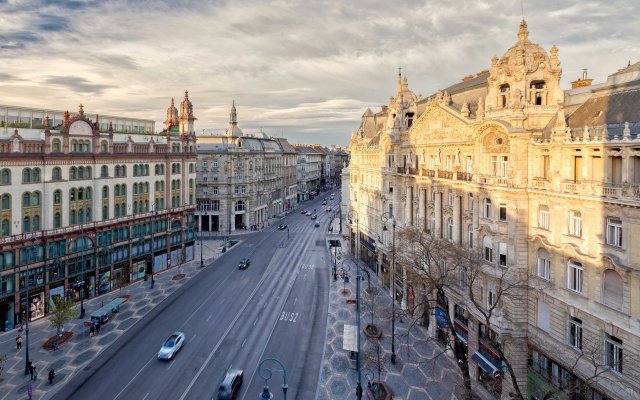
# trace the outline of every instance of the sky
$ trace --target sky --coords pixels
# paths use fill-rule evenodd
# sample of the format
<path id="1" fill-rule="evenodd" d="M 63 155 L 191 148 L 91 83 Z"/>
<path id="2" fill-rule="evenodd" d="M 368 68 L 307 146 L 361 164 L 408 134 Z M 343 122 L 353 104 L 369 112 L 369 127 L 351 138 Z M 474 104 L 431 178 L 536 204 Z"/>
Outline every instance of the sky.
<path id="1" fill-rule="evenodd" d="M 640 26 L 636 18 L 640 13 L 640 0 L 577 1 L 549 0 L 524 1 L 456 0 L 389 1 L 385 0 L 247 0 L 0 0 L 0 104 L 76 111 L 82 102 L 85 112 L 156 120 L 156 129 L 161 131 L 172 96 L 178 105 L 187 89 L 194 108 L 196 133 L 221 134 L 228 124 L 231 104 L 235 100 L 240 128 L 247 134 L 261 130 L 272 136 L 285 137 L 294 143 L 347 144 L 367 106 L 376 111 L 394 94 L 399 65 L 406 74 L 411 90 L 425 96 L 460 81 L 463 77 L 489 68 L 493 54 L 499 57 L 516 42 L 518 27 L 524 13 L 532 41 L 548 50 L 556 43 L 563 70 L 562 86 L 567 89 L 586 67 L 595 85 L 629 63 L 640 61 Z"/>

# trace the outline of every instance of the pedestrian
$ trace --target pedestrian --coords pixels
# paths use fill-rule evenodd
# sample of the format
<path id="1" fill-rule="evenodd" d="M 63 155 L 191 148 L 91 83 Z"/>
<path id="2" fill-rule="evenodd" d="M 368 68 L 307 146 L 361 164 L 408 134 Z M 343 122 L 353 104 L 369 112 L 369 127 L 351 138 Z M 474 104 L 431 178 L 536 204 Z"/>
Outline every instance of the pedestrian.
<path id="1" fill-rule="evenodd" d="M 28 399 L 31 400 L 32 398 L 33 391 L 32 390 L 32 386 L 30 385 L 29 384 L 27 392 L 28 394 Z"/>
<path id="2" fill-rule="evenodd" d="M 55 372 L 53 368 L 51 368 L 48 374 L 49 384 L 52 385 L 55 377 Z"/>
<path id="3" fill-rule="evenodd" d="M 93 336 L 94 334 L 94 327 L 93 323 L 90 327 L 90 336 Z"/>
<path id="4" fill-rule="evenodd" d="M 17 350 L 21 350 L 22 346 L 22 337 L 19 333 L 18 336 L 16 338 L 16 342 Z"/>
<path id="5" fill-rule="evenodd" d="M 33 366 L 33 380 L 36 381 L 37 379 L 37 370 L 35 366 Z"/>
<path id="6" fill-rule="evenodd" d="M 102 324 L 98 323 L 96 325 L 96 333 L 99 334 L 100 334 L 100 331 L 101 325 Z"/>
<path id="7" fill-rule="evenodd" d="M 34 367 L 32 362 L 30 361 L 28 365 L 28 369 L 30 374 L 30 380 L 33 380 L 34 373 L 35 371 L 35 367 Z"/>

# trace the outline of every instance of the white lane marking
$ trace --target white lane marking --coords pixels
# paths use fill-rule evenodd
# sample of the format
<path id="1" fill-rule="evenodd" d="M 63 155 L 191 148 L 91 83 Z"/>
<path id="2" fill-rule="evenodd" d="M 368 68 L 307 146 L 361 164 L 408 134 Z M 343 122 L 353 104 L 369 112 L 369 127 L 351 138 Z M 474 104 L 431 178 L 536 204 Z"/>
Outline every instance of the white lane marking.
<path id="1" fill-rule="evenodd" d="M 211 318 L 213 315 L 212 313 L 206 320 L 207 323 Z"/>
<path id="2" fill-rule="evenodd" d="M 155 357 L 152 357 L 143 367 L 139 369 L 138 373 L 134 376 L 114 398 L 114 400 L 116 400 L 127 388 L 143 371 L 149 364 L 149 363 L 155 359 Z"/>
<path id="3" fill-rule="evenodd" d="M 172 358 L 172 359 L 167 368 L 168 371 L 172 366 L 173 366 L 175 358 Z"/>
<path id="4" fill-rule="evenodd" d="M 143 399 L 142 400 L 148 399 L 146 398 L 149 396 L 150 392 L 147 392 Z"/>
<path id="5" fill-rule="evenodd" d="M 191 338 L 192 341 L 197 335 L 198 334 L 194 334 Z"/>
<path id="6" fill-rule="evenodd" d="M 294 299 L 293 306 L 294 304 L 294 307 L 297 302 L 298 298 L 297 297 Z"/>
<path id="7" fill-rule="evenodd" d="M 258 316 L 255 320 L 253 325 L 255 326 L 257 323 L 259 319 L 259 318 Z"/>
<path id="8" fill-rule="evenodd" d="M 241 347 L 244 347 L 245 344 L 247 339 L 245 338 L 242 343 Z"/>

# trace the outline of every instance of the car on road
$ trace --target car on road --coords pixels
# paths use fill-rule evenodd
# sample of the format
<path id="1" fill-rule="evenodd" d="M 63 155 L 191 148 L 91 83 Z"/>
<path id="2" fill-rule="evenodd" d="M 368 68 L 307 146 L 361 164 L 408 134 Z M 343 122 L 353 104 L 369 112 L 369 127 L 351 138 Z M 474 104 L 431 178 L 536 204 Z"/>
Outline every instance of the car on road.
<path id="1" fill-rule="evenodd" d="M 305 209 L 301 211 L 301 214 L 306 215 L 308 211 L 308 210 Z"/>
<path id="2" fill-rule="evenodd" d="M 331 211 L 331 207 L 327 207 L 326 210 L 326 212 L 330 212 Z"/>
<path id="3" fill-rule="evenodd" d="M 310 215 L 314 214 L 310 211 L 307 211 L 306 215 L 310 216 Z"/>
<path id="4" fill-rule="evenodd" d="M 334 196 L 333 193 L 330 197 L 330 200 L 334 200 Z"/>
<path id="5" fill-rule="evenodd" d="M 320 227 L 320 224 L 317 220 L 314 225 L 316 227 Z"/>
<path id="6" fill-rule="evenodd" d="M 242 258 L 239 263 L 239 269 L 245 269 L 250 265 L 250 261 L 249 258 Z"/>
<path id="7" fill-rule="evenodd" d="M 288 225 L 284 224 L 281 223 L 280 225 L 279 223 L 278 230 L 283 230 L 288 228 Z"/>
<path id="8" fill-rule="evenodd" d="M 327 202 L 325 199 L 322 203 L 322 205 L 326 205 L 327 203 Z"/>
<path id="9" fill-rule="evenodd" d="M 175 354 L 183 347 L 185 340 L 185 334 L 182 332 L 175 332 L 164 342 L 161 348 L 158 353 L 158 358 L 161 359 L 168 360 L 172 359 Z"/>
<path id="10" fill-rule="evenodd" d="M 311 217 L 312 220 L 315 220 L 317 217 L 316 213 L 315 215 L 314 213 Z"/>
<path id="11" fill-rule="evenodd" d="M 225 376 L 218 389 L 217 400 L 228 400 L 235 399 L 237 394 L 238 394 L 243 381 L 243 371 L 238 369 L 229 371 Z"/>

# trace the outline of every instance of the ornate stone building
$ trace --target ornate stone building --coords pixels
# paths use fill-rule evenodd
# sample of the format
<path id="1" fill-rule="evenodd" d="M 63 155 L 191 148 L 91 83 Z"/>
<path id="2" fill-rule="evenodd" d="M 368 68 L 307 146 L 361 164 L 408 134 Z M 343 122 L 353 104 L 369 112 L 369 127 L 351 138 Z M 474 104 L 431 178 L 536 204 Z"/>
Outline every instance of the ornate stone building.
<path id="1" fill-rule="evenodd" d="M 192 214 L 195 207 L 195 142 L 192 105 L 186 93 L 179 114 L 173 103 L 168 112 L 167 130 L 159 134 L 154 133 L 154 121 L 86 114 L 81 104 L 77 113 L 8 106 L 0 106 L 0 226 L 2 233 L 0 241 L 0 330 L 12 328 L 26 317 L 26 306 L 31 320 L 48 314 L 50 301 L 57 296 L 67 296 L 77 300 L 101 294 L 151 274 L 193 259 L 194 227 Z"/>
<path id="2" fill-rule="evenodd" d="M 323 162 L 326 154 L 320 147 L 316 147 L 311 145 L 298 144 L 294 146 L 298 153 L 297 176 L 297 186 L 298 198 L 300 202 L 314 198 L 320 191 L 324 182 L 325 170 L 325 163 Z"/>
<path id="3" fill-rule="evenodd" d="M 530 41 L 526 24 L 522 21 L 516 43 L 501 57 L 492 57 L 490 68 L 421 100 L 409 88 L 407 78 L 399 75 L 395 96 L 377 113 L 367 110 L 350 142 L 351 164 L 342 174 L 349 179 L 349 192 L 344 195 L 347 204 L 360 218 L 350 226 L 354 239 L 359 233 L 360 257 L 390 285 L 392 243 L 389 233 L 383 231 L 382 213 L 392 214 L 399 231 L 411 226 L 463 248 L 481 251 L 488 271 L 507 271 L 528 283 L 518 288 L 517 295 L 503 300 L 487 327 L 463 290 L 448 290 L 448 311 L 433 303 L 428 323 L 431 334 L 449 344 L 454 333 L 466 344 L 472 378 L 498 397 L 506 398 L 512 387 L 508 375 L 500 374 L 506 361 L 512 365 L 520 387 L 527 390 L 532 399 L 560 389 L 559 398 L 616 399 L 640 398 L 638 366 L 640 345 L 640 217 L 640 62 L 616 72 L 604 84 L 594 85 L 585 76 L 565 92 L 560 87 L 561 70 L 558 49 L 554 46 L 548 51 Z M 399 269 L 395 278 L 399 288 L 396 298 L 405 310 L 413 312 L 422 288 L 407 285 L 407 271 Z M 491 307 L 500 283 L 489 273 L 479 279 L 474 290 L 487 307 Z M 455 333 L 438 316 L 445 312 L 455 316 Z M 496 346 L 502 346 L 508 361 L 496 356 Z"/>
<path id="4" fill-rule="evenodd" d="M 298 152 L 285 139 L 270 137 L 260 131 L 256 135 L 244 134 L 237 124 L 237 113 L 234 103 L 231 109 L 229 125 L 224 135 L 216 136 L 201 136 L 197 138 L 197 204 L 196 219 L 200 230 L 231 234 L 237 229 L 259 229 L 265 226 L 269 220 L 291 209 L 297 204 L 296 189 L 296 168 Z"/>

